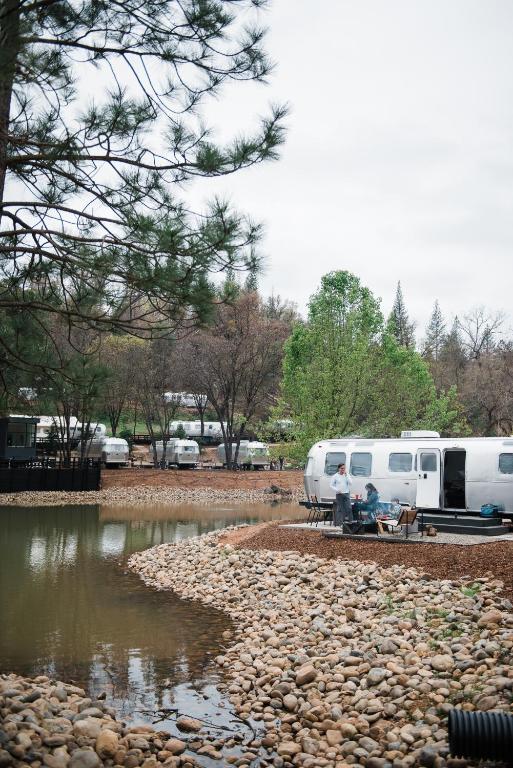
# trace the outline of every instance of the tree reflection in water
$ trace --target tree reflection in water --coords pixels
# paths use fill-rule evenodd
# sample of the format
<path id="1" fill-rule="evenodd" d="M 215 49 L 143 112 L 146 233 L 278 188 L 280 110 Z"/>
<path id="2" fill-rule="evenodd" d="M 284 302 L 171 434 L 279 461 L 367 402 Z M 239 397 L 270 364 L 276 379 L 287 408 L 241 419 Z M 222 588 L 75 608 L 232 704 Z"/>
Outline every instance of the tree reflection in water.
<path id="1" fill-rule="evenodd" d="M 139 721 L 142 713 L 174 708 L 197 713 L 204 693 L 213 696 L 216 672 L 210 658 L 222 651 L 222 632 L 231 628 L 227 617 L 217 610 L 179 599 L 175 594 L 150 590 L 121 564 L 131 553 L 157 544 L 178 540 L 237 523 L 297 515 L 297 505 L 283 505 L 277 510 L 264 505 L 227 506 L 220 507 L 193 506 L 112 508 L 89 506 L 0 509 L 0 587 L 0 671 L 33 676 L 45 674 L 58 679 L 76 681 L 94 695 L 106 689 L 112 703 L 125 718 L 135 711 Z"/>

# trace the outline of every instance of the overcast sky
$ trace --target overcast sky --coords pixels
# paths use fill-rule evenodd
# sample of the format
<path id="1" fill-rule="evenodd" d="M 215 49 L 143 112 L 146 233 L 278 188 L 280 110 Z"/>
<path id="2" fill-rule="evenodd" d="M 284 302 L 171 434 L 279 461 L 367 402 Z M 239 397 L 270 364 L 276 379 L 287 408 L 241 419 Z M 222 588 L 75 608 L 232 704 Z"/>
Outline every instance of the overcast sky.
<path id="1" fill-rule="evenodd" d="M 387 314 L 400 279 L 410 315 L 418 322 L 420 338 L 436 297 L 448 317 L 480 304 L 508 312 L 510 326 L 513 267 L 513 3 L 509 0 L 307 0 L 275 0 L 262 16 L 269 29 L 267 49 L 277 65 L 269 87 L 237 84 L 205 111 L 228 135 L 250 127 L 269 101 L 288 102 L 292 108 L 287 141 L 279 163 L 263 165 L 227 178 L 201 184 L 201 194 L 220 193 L 267 226 L 262 248 L 269 258 L 260 286 L 297 302 L 302 312 L 324 273 L 336 269 L 350 269 L 380 298 Z"/>

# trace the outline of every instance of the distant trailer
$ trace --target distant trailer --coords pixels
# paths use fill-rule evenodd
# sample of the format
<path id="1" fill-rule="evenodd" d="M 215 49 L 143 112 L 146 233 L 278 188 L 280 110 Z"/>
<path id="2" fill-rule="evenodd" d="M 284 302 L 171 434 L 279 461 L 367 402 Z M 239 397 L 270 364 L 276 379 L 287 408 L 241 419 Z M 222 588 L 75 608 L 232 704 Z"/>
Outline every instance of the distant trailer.
<path id="1" fill-rule="evenodd" d="M 193 440 L 172 438 L 166 443 L 164 455 L 164 441 L 156 441 L 156 447 L 157 461 L 160 463 L 165 462 L 165 466 L 176 466 L 179 468 L 195 468 L 198 464 L 200 460 L 200 452 L 198 443 Z M 153 449 L 150 445 L 149 452 L 149 458 L 153 462 Z"/>
<path id="2" fill-rule="evenodd" d="M 93 459 L 100 459 L 102 464 L 106 467 L 113 466 L 126 466 L 129 461 L 129 456 L 130 450 L 127 441 L 121 438 L 105 437 L 98 439 L 93 439 L 90 443 L 87 452 L 87 457 Z"/>
<path id="3" fill-rule="evenodd" d="M 268 469 L 270 465 L 270 456 L 268 446 L 264 443 L 256 441 L 241 440 L 237 457 L 237 465 L 244 468 L 264 469 Z M 225 467 L 227 466 L 226 449 L 224 442 L 218 446 L 216 454 L 218 462 Z M 236 448 L 236 444 L 232 442 L 232 462 L 235 458 Z"/>

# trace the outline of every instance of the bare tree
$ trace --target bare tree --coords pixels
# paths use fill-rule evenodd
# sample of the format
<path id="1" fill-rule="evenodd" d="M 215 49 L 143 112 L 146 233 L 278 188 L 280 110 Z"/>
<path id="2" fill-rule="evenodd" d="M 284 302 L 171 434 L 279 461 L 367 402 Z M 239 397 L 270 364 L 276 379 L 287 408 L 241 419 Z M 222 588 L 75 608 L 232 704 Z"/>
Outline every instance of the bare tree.
<path id="1" fill-rule="evenodd" d="M 461 342 L 468 358 L 478 360 L 483 353 L 491 352 L 499 336 L 504 323 L 504 314 L 501 312 L 491 312 L 482 306 L 473 309 L 462 318 L 458 324 Z"/>
<path id="2" fill-rule="evenodd" d="M 108 378 L 102 396 L 102 406 L 109 419 L 112 435 L 116 436 L 121 416 L 129 401 L 134 399 L 136 395 L 134 384 L 134 368 L 137 361 L 140 357 L 140 352 L 146 342 L 132 336 L 125 335 L 121 336 L 109 335 L 102 342 L 99 353 L 99 358 L 106 370 Z"/>
<path id="3" fill-rule="evenodd" d="M 153 341 L 145 341 L 138 349 L 138 358 L 133 373 L 137 400 L 150 437 L 153 454 L 153 460 L 155 468 L 159 464 L 157 454 L 156 441 L 161 438 L 163 445 L 163 451 L 160 464 L 164 468 L 166 464 L 166 453 L 170 435 L 170 424 L 181 404 L 180 398 L 171 398 L 166 395 L 172 388 L 174 382 L 173 375 L 176 369 L 176 358 L 174 342 L 168 339 L 158 339 Z"/>
<path id="4" fill-rule="evenodd" d="M 186 364 L 190 385 L 204 392 L 215 411 L 221 424 L 226 453 L 226 461 L 229 468 L 237 464 L 239 446 L 242 433 L 251 420 L 261 415 L 266 409 L 279 384 L 284 341 L 289 333 L 288 323 L 268 317 L 264 311 L 259 296 L 253 292 L 240 295 L 233 304 L 221 306 L 217 309 L 211 328 L 196 332 L 187 341 L 188 352 L 181 359 Z M 235 452 L 231 449 L 235 443 Z"/>

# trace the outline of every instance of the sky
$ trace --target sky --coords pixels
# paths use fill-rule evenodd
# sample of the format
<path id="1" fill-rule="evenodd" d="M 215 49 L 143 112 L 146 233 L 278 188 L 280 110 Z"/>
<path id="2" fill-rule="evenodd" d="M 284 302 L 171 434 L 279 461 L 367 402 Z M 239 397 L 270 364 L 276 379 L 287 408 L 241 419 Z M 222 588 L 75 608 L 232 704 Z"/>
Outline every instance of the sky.
<path id="1" fill-rule="evenodd" d="M 508 328 L 512 328 L 513 240 L 513 2 L 507 0 L 302 0 L 274 0 L 260 18 L 269 28 L 266 49 L 277 65 L 268 85 L 238 84 L 225 90 L 219 100 L 207 104 L 206 115 L 217 126 L 220 139 L 250 130 L 271 101 L 290 104 L 287 140 L 278 163 L 267 163 L 221 179 L 204 181 L 190 193 L 204 201 L 215 192 L 266 225 L 261 248 L 267 259 L 260 290 L 294 300 L 304 313 L 310 295 L 318 289 L 322 275 L 337 268 L 352 271 L 381 299 L 384 312 L 389 313 L 399 279 L 420 340 L 436 298 L 448 319 L 481 305 L 506 312 Z"/>

